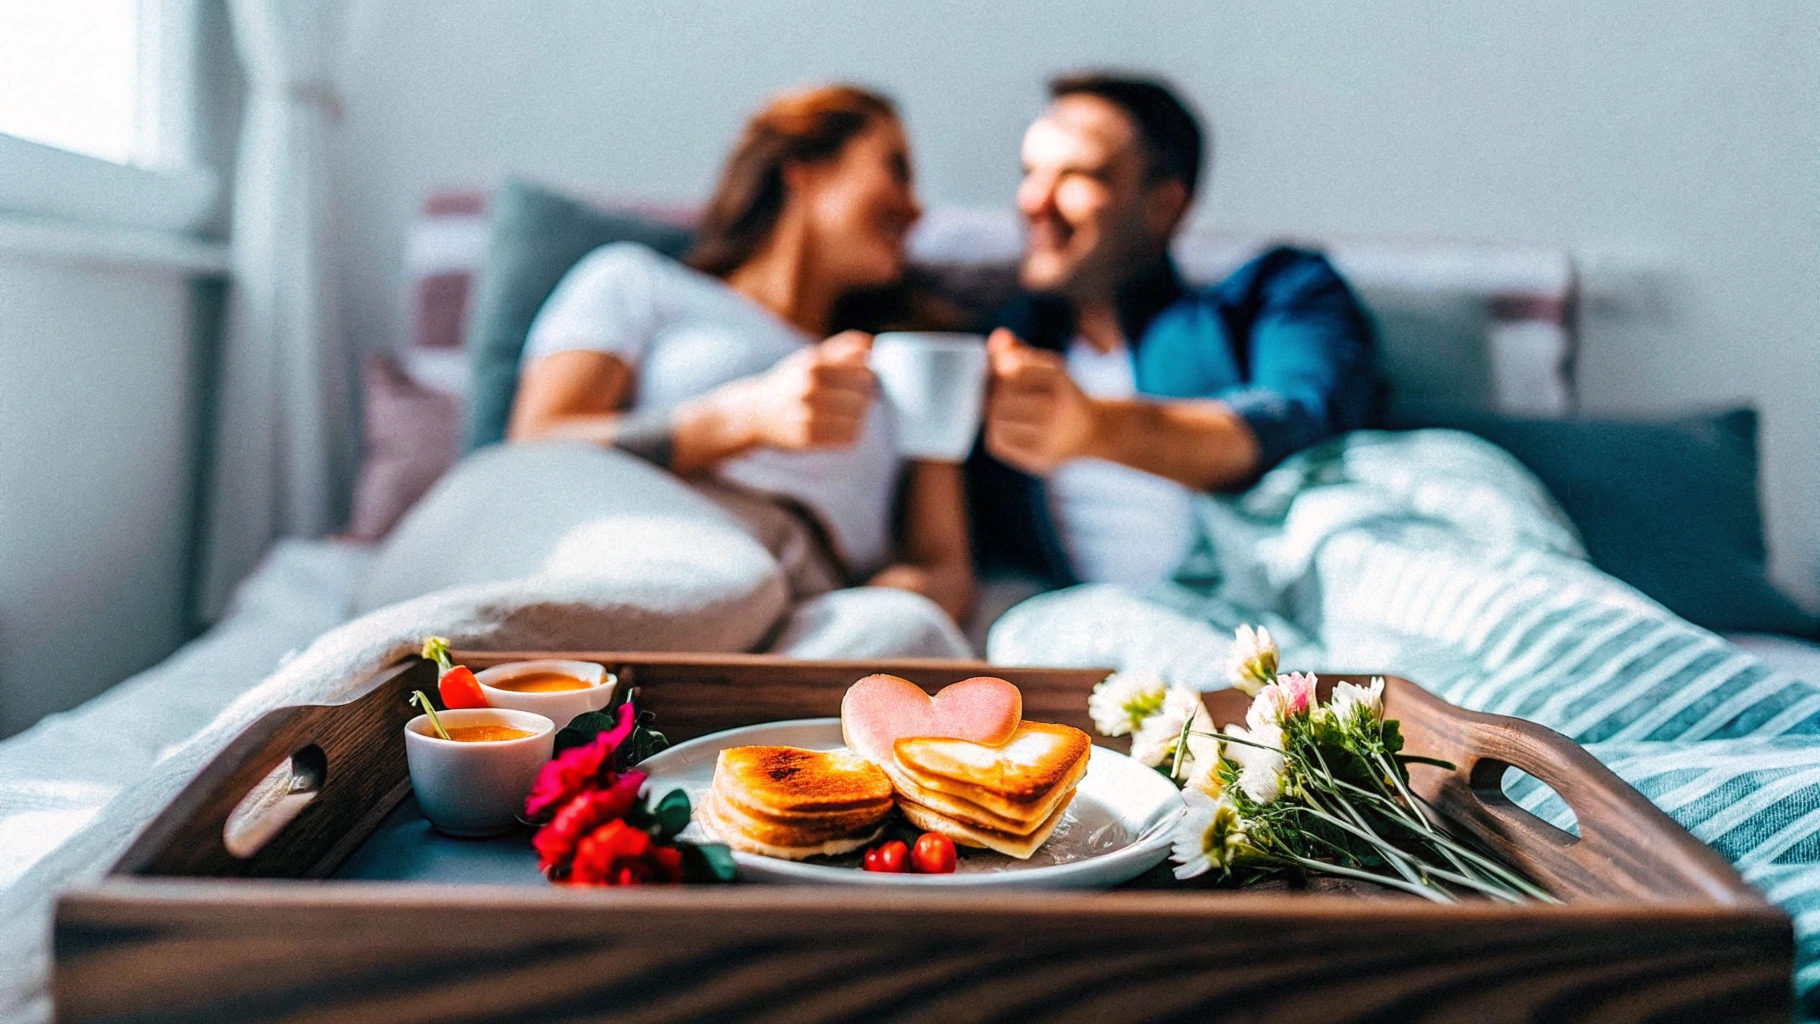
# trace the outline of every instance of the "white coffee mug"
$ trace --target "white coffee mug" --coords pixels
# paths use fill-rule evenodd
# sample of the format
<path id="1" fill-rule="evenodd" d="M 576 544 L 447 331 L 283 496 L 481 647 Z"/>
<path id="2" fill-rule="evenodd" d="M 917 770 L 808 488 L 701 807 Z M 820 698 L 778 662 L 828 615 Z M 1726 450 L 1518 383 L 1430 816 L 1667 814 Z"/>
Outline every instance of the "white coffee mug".
<path id="1" fill-rule="evenodd" d="M 871 365 L 893 417 L 898 450 L 906 458 L 959 463 L 967 458 L 981 423 L 988 371 L 985 339 L 977 334 L 926 332 L 889 332 L 876 335 L 871 352 Z"/>

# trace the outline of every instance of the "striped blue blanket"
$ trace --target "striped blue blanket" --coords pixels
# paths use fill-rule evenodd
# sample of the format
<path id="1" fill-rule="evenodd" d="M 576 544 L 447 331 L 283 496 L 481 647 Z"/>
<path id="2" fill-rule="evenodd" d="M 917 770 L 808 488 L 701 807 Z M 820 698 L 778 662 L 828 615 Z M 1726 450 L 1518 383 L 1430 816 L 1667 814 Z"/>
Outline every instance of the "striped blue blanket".
<path id="1" fill-rule="evenodd" d="M 1571 736 L 1698 837 L 1728 857 L 1751 883 L 1793 916 L 1798 937 L 1796 992 L 1805 1015 L 1820 1014 L 1820 686 L 1779 673 L 1718 637 L 1686 622 L 1588 563 L 1572 525 L 1533 477 L 1503 451 L 1469 436 L 1445 430 L 1398 434 L 1360 432 L 1290 459 L 1241 496 L 1200 501 L 1201 541 L 1174 583 L 1138 595 L 1109 586 L 1083 586 L 1032 598 L 1003 617 L 990 635 L 989 656 L 1002 663 L 1089 664 L 1151 669 L 1203 689 L 1225 686 L 1226 650 L 1236 624 L 1261 621 L 1280 639 L 1284 665 L 1403 675 L 1461 706 L 1534 720 Z M 1522 776 L 1506 784 L 1515 800 L 1571 831 L 1572 815 L 1551 791 Z"/>

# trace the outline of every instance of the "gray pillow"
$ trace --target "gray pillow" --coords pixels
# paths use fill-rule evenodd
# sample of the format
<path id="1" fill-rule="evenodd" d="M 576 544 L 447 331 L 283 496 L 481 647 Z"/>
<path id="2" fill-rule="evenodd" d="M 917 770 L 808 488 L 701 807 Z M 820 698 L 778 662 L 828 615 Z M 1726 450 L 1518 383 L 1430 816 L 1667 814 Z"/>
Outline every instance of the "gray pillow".
<path id="1" fill-rule="evenodd" d="M 434 593 L 471 593 L 494 609 L 517 602 L 525 606 L 560 605 L 575 622 L 566 635 L 596 635 L 599 645 L 687 651 L 747 651 L 758 645 L 785 615 L 786 583 L 773 557 L 728 515 L 677 479 L 631 456 L 578 443 L 497 445 L 463 459 L 395 528 L 357 587 L 353 610 L 358 614 Z"/>
<path id="2" fill-rule="evenodd" d="M 633 215 L 607 212 L 534 184 L 513 180 L 501 187 L 491 199 L 487 251 L 476 285 L 466 341 L 471 370 L 465 449 L 469 451 L 503 440 L 517 385 L 519 360 L 531 323 L 566 272 L 596 247 L 623 240 L 640 243 L 679 259 L 691 244 L 692 233 L 678 226 Z"/>

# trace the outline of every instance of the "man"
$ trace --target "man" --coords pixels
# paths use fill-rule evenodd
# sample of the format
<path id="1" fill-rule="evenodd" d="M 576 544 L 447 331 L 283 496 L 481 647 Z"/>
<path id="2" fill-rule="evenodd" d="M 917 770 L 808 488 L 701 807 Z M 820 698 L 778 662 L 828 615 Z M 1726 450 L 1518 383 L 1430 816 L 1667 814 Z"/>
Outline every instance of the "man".
<path id="1" fill-rule="evenodd" d="M 1030 126 L 1023 142 L 1024 177 L 1016 198 L 1029 232 L 1019 278 L 1025 294 L 1003 311 L 990 341 L 991 383 L 983 442 L 970 462 L 977 549 L 988 559 L 1062 583 L 1102 581 L 1141 585 L 1171 578 L 1194 541 L 1191 494 L 1243 486 L 1293 452 L 1370 422 L 1381 397 L 1371 320 L 1345 283 L 1317 253 L 1279 247 L 1263 254 L 1219 284 L 1199 291 L 1185 286 L 1167 251 L 1195 196 L 1203 155 L 1202 133 L 1192 112 L 1163 85 L 1146 80 L 1087 73 L 1052 82 L 1050 107 Z"/>

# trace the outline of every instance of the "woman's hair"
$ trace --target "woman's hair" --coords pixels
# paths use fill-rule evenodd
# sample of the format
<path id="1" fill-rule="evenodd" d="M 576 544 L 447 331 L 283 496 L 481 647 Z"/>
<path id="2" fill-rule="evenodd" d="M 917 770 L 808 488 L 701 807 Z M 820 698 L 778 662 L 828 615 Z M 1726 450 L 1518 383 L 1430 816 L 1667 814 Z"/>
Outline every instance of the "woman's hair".
<path id="1" fill-rule="evenodd" d="M 816 162 L 836 157 L 847 143 L 881 120 L 896 120 L 893 103 L 878 94 L 851 85 L 832 85 L 792 91 L 774 98 L 747 123 L 723 170 L 720 182 L 699 223 L 695 242 L 686 259 L 690 267 L 724 278 L 752 257 L 769 238 L 788 198 L 783 174 L 787 164 Z"/>

